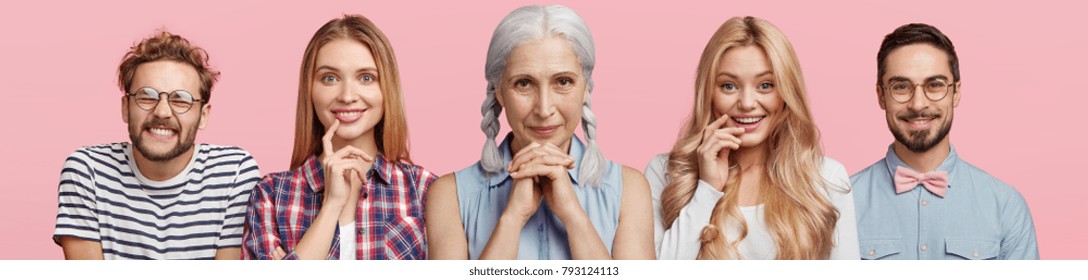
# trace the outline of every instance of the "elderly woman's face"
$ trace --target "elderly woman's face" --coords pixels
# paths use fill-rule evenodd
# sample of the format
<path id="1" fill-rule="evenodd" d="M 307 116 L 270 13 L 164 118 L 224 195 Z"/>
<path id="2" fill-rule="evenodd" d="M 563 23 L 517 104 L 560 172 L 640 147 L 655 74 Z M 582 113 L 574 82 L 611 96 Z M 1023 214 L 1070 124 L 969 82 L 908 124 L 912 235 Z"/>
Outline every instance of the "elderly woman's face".
<path id="1" fill-rule="evenodd" d="M 570 44 L 563 37 L 550 36 L 526 42 L 514 48 L 509 56 L 497 94 L 498 102 L 505 108 L 508 122 L 514 134 L 512 149 L 516 151 L 533 142 L 542 144 L 551 143 L 564 149 L 569 149 L 570 140 L 582 116 L 582 107 L 588 94 L 586 82 L 580 61 Z"/>

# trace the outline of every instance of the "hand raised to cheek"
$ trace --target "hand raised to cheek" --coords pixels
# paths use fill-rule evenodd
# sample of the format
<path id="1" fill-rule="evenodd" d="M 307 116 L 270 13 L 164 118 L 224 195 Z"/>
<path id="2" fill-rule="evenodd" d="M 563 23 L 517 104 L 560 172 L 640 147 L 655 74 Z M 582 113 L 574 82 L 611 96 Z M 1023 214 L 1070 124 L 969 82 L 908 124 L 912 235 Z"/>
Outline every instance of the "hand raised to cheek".
<path id="1" fill-rule="evenodd" d="M 348 145 L 334 152 L 332 142 L 336 130 L 340 123 L 338 119 L 329 127 L 323 138 L 323 156 L 322 165 L 324 169 L 325 180 L 324 203 L 338 203 L 342 205 L 348 205 L 347 201 L 351 195 L 352 188 L 360 188 L 365 179 L 365 174 L 374 165 L 374 157 L 355 147 Z M 354 186 L 351 182 L 356 177 L 359 181 Z"/>
<path id="2" fill-rule="evenodd" d="M 729 177 L 729 155 L 732 151 L 740 148 L 741 141 L 738 137 L 744 133 L 744 128 L 732 127 L 721 128 L 730 118 L 724 114 L 704 129 L 702 141 L 697 149 L 699 168 L 699 179 L 709 184 L 719 191 L 723 191 L 725 185 Z"/>

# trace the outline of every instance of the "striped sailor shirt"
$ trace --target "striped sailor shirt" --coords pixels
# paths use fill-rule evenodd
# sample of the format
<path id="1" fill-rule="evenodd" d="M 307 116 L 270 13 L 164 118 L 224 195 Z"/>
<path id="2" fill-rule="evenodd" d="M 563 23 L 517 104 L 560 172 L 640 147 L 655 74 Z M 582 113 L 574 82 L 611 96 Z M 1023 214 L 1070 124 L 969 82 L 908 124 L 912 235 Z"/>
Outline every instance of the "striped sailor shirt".
<path id="1" fill-rule="evenodd" d="M 213 259 L 218 248 L 240 247 L 247 202 L 252 189 L 261 176 L 255 160 L 248 152 L 236 147 L 199 144 L 185 170 L 173 178 L 163 181 L 154 181 L 144 177 L 133 159 L 132 146 L 128 143 L 115 143 L 81 148 L 70 155 L 64 163 L 59 185 L 57 218 L 53 239 L 59 244 L 59 236 L 69 236 L 101 242 L 104 259 Z"/>

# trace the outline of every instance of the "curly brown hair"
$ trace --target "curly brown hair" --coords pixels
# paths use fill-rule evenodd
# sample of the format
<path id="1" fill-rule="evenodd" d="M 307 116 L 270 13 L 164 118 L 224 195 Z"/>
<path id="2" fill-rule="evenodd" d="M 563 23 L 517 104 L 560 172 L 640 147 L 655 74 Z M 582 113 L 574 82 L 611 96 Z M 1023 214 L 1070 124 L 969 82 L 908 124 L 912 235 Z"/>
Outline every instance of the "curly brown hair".
<path id="1" fill-rule="evenodd" d="M 211 91 L 220 74 L 219 72 L 211 68 L 208 63 L 209 56 L 205 50 L 193 45 L 186 39 L 178 35 L 161 30 L 158 34 L 144 39 L 130 48 L 123 58 L 118 71 L 118 85 L 123 92 L 127 93 L 132 90 L 131 86 L 138 66 L 144 63 L 162 60 L 176 61 L 190 65 L 197 71 L 201 80 L 200 96 L 205 105 L 210 101 Z"/>

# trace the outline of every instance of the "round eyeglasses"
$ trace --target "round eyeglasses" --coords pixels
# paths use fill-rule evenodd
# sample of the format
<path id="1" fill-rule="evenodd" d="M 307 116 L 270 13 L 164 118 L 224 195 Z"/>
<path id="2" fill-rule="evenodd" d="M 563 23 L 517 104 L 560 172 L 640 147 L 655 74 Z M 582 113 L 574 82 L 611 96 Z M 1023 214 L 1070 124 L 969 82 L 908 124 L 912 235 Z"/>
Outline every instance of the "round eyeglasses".
<path id="1" fill-rule="evenodd" d="M 185 90 L 176 90 L 172 92 L 162 92 L 150 87 L 141 87 L 134 92 L 126 94 L 128 97 L 134 99 L 135 103 L 142 109 L 148 111 L 152 110 L 158 106 L 162 95 L 167 95 L 167 101 L 173 112 L 180 115 L 185 113 L 192 109 L 194 104 L 203 101 L 195 99 L 193 94 Z"/>
<path id="2" fill-rule="evenodd" d="M 892 99 L 899 103 L 906 103 L 913 99 L 915 92 L 915 88 L 919 86 L 923 87 L 926 98 L 935 102 L 943 100 L 947 95 L 954 83 L 950 84 L 942 80 L 932 80 L 916 85 L 912 81 L 903 80 L 891 81 L 884 89 L 892 96 Z"/>

